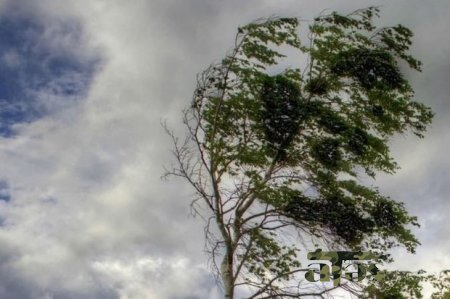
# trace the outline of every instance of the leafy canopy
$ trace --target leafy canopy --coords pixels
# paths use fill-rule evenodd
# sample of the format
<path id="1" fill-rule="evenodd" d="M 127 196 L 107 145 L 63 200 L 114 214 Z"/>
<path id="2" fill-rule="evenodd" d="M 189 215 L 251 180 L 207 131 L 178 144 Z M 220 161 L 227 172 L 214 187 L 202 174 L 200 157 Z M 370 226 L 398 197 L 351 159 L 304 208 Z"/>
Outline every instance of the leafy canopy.
<path id="1" fill-rule="evenodd" d="M 373 19 L 378 13 L 377 7 L 369 7 L 345 16 L 334 13 L 316 18 L 309 26 L 309 42 L 304 44 L 300 42 L 298 32 L 299 21 L 295 18 L 276 18 L 249 24 L 239 28 L 234 49 L 227 57 L 201 74 L 191 108 L 187 111 L 185 120 L 200 156 L 198 169 L 195 163 L 181 165 L 181 174 L 188 179 L 213 212 L 224 240 L 227 256 L 227 264 L 238 277 L 244 268 L 268 288 L 269 277 L 283 276 L 295 267 L 295 250 L 280 243 L 275 224 L 267 225 L 273 219 L 284 225 L 290 225 L 308 234 L 344 248 L 355 248 L 383 253 L 395 246 L 403 246 L 412 253 L 419 243 L 409 229 L 410 224 L 418 226 L 416 218 L 408 214 L 403 204 L 381 194 L 378 189 L 361 184 L 358 179 L 361 175 L 376 176 L 377 172 L 393 173 L 398 167 L 390 155 L 388 141 L 394 134 L 411 132 L 421 138 L 433 115 L 429 108 L 414 100 L 414 91 L 401 71 L 400 66 L 420 71 L 421 63 L 408 53 L 413 33 L 402 25 L 374 28 Z M 307 67 L 286 69 L 275 73 L 283 56 L 281 50 L 290 47 L 308 59 Z M 255 213 L 255 205 L 267 208 L 265 213 Z M 184 152 L 178 151 L 182 161 Z M 204 178 L 205 173 L 212 183 Z"/>
<path id="2" fill-rule="evenodd" d="M 404 225 L 417 224 L 414 217 L 408 216 L 403 205 L 381 195 L 378 191 L 359 184 L 355 179 L 362 170 L 373 178 L 377 171 L 392 173 L 398 167 L 389 155 L 388 138 L 395 133 L 402 133 L 409 129 L 420 137 L 433 116 L 429 108 L 413 100 L 413 90 L 399 69 L 399 62 L 404 61 L 413 69 L 420 70 L 420 63 L 406 52 L 411 44 L 412 32 L 401 25 L 377 29 L 372 24 L 372 17 L 379 11 L 372 7 L 347 16 L 341 16 L 336 13 L 316 19 L 310 27 L 312 46 L 301 46 L 297 33 L 298 19 L 284 18 L 249 24 L 239 29 L 239 43 L 233 54 L 223 60 L 209 76 L 209 82 L 198 90 L 194 105 L 200 106 L 205 134 L 203 145 L 218 172 L 237 177 L 243 175 L 250 180 L 261 201 L 268 202 L 281 209 L 285 216 L 308 223 L 309 227 L 326 226 L 346 244 L 357 245 L 370 236 L 393 239 L 412 251 L 418 242 Z M 268 73 L 268 68 L 277 64 L 283 55 L 276 46 L 288 45 L 310 56 L 307 70 L 289 69 L 277 74 Z M 281 171 L 289 169 L 294 175 L 274 183 L 265 182 L 262 173 L 274 165 Z M 394 243 L 369 242 L 370 247 L 388 248 Z M 308 193 L 300 187 L 312 187 Z"/>

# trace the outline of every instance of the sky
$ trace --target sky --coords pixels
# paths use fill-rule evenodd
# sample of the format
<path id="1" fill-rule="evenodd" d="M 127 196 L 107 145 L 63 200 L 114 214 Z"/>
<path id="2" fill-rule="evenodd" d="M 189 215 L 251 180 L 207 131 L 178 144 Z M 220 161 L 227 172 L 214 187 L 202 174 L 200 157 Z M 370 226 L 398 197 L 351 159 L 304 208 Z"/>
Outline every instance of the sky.
<path id="1" fill-rule="evenodd" d="M 59 0 L 0 0 L 0 299 L 194 299 L 221 298 L 210 273 L 204 249 L 202 219 L 190 215 L 189 204 L 192 190 L 180 180 L 160 180 L 165 167 L 174 162 L 171 153 L 171 142 L 161 126 L 163 119 L 180 135 L 183 131 L 180 111 L 189 104 L 196 82 L 196 75 L 214 61 L 218 61 L 231 49 L 236 28 L 260 17 L 291 16 L 312 19 L 325 8 L 345 13 L 371 5 L 381 5 L 380 25 L 395 25 L 400 23 L 412 29 L 415 34 L 412 53 L 424 63 L 423 73 L 405 73 L 416 91 L 416 97 L 436 111 L 435 120 L 423 140 L 410 135 L 399 136 L 392 140 L 392 152 L 402 169 L 392 176 L 382 175 L 374 183 L 385 194 L 404 202 L 411 214 L 418 216 L 421 228 L 414 231 L 422 244 L 414 256 L 401 251 L 394 252 L 397 268 L 416 270 L 421 268 L 433 271 L 450 268 L 450 161 L 448 153 L 450 142 L 450 83 L 449 1 L 398 0 L 394 1 L 212 0 Z"/>

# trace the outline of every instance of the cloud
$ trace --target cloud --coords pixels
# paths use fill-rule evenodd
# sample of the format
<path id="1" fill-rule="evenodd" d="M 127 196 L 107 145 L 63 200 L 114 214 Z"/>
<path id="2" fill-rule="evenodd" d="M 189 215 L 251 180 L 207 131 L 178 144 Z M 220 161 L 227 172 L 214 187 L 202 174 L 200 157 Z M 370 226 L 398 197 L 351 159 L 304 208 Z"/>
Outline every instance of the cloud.
<path id="1" fill-rule="evenodd" d="M 203 251 L 203 222 L 188 215 L 191 190 L 181 181 L 160 181 L 164 166 L 171 163 L 170 141 L 160 126 L 161 119 L 166 117 L 177 132 L 181 132 L 180 110 L 188 104 L 195 85 L 195 75 L 213 61 L 217 61 L 231 48 L 236 27 L 262 16 L 294 14 L 309 19 L 326 7 L 348 11 L 373 3 L 348 1 L 331 4 L 326 0 L 307 4 L 296 1 L 132 1 L 21 1 L 2 1 L 0 14 L 24 28 L 24 20 L 39 27 L 38 34 L 29 36 L 29 42 L 41 56 L 26 57 L 16 49 L 5 50 L 0 57 L 11 73 L 31 59 L 37 72 L 30 82 L 42 79 L 44 83 L 19 90 L 27 95 L 27 100 L 0 105 L 0 111 L 25 111 L 30 102 L 47 112 L 25 122 L 16 120 L 7 124 L 16 134 L 0 138 L 0 183 L 0 196 L 8 196 L 9 200 L 0 200 L 0 299 L 59 298 L 181 299 L 194 298 L 219 298 L 206 264 L 207 258 Z M 376 183 L 387 193 L 403 201 L 425 224 L 420 235 L 425 248 L 416 259 L 418 265 L 439 265 L 433 254 L 440 255 L 450 250 L 448 220 L 444 215 L 447 201 L 449 175 L 445 149 L 450 137 L 446 129 L 448 125 L 444 111 L 448 111 L 448 84 L 443 80 L 449 72 L 448 62 L 442 61 L 450 47 L 448 41 L 426 33 L 433 27 L 444 35 L 448 4 L 434 4 L 404 14 L 405 7 L 421 2 L 399 1 L 395 3 L 384 2 L 382 23 L 396 24 L 400 15 L 403 22 L 417 32 L 415 49 L 425 62 L 424 75 L 410 74 L 419 95 L 439 112 L 429 137 L 419 142 L 412 138 L 400 138 L 393 143 L 394 153 L 403 168 L 395 177 L 382 177 Z M 55 58 L 56 75 L 43 72 Z M 68 63 L 69 72 L 61 71 L 61 67 Z M 429 46 L 439 44 L 439 49 Z"/>
<path id="2" fill-rule="evenodd" d="M 49 15 L 45 18 L 39 14 L 39 9 L 33 10 L 25 9 L 29 6 L 17 6 L 17 3 L 26 3 L 23 1 L 13 2 L 8 0 L 0 16 L 0 55 L 2 63 L 0 65 L 0 79 L 3 83 L 0 87 L 0 134 L 4 136 L 14 136 L 13 128 L 15 124 L 32 121 L 47 114 L 54 113 L 70 105 L 84 96 L 99 60 L 92 50 L 88 56 L 83 39 L 83 33 L 79 21 L 73 17 L 61 20 Z"/>

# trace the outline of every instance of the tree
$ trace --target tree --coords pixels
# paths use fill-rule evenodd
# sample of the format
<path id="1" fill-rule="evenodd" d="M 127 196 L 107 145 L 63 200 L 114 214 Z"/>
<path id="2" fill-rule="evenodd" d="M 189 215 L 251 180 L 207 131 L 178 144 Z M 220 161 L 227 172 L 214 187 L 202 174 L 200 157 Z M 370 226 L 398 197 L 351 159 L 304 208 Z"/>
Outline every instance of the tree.
<path id="1" fill-rule="evenodd" d="M 377 281 L 365 288 L 364 298 L 391 299 L 419 299 L 423 298 L 422 292 L 424 283 L 430 283 L 435 292 L 431 294 L 431 299 L 446 299 L 450 298 L 450 270 L 444 270 L 436 274 L 427 274 L 423 269 L 417 272 L 401 271 L 393 271 L 389 272 L 385 271 L 385 280 Z"/>
<path id="2" fill-rule="evenodd" d="M 444 270 L 439 273 L 440 274 L 435 275 L 431 275 L 427 277 L 436 291 L 432 295 L 431 299 L 450 299 L 450 270 Z"/>
<path id="3" fill-rule="evenodd" d="M 423 282 L 427 280 L 428 276 L 423 276 L 424 272 L 420 271 L 418 273 L 414 273 L 405 271 L 395 271 L 389 272 L 385 271 L 385 279 L 381 281 L 377 281 L 369 286 L 365 289 L 367 298 L 388 299 L 407 299 L 405 298 L 418 299 L 423 298 L 422 294 L 423 288 Z M 428 279 L 432 279 L 431 275 Z"/>
<path id="4" fill-rule="evenodd" d="M 413 89 L 401 71 L 404 66 L 419 71 L 422 64 L 408 53 L 413 33 L 402 25 L 378 28 L 373 25 L 373 18 L 378 16 L 378 7 L 368 7 L 343 16 L 335 12 L 317 17 L 310 23 L 307 43 L 301 43 L 298 32 L 299 19 L 293 18 L 272 18 L 251 23 L 238 29 L 233 50 L 220 62 L 212 65 L 200 74 L 191 105 L 183 114 L 188 136 L 182 141 L 169 131 L 174 141 L 174 154 L 178 163 L 169 173 L 186 179 L 196 192 L 191 208 L 206 219 L 205 234 L 213 268 L 223 288 L 225 299 L 235 298 L 238 291 L 244 288 L 251 298 L 273 298 L 324 297 L 333 287 L 318 289 L 318 284 L 304 284 L 305 267 L 301 267 L 298 254 L 301 249 L 324 247 L 334 250 L 358 250 L 375 252 L 383 262 L 393 261 L 387 251 L 400 245 L 412 253 L 419 243 L 410 230 L 411 225 L 418 226 L 417 219 L 407 213 L 403 204 L 383 195 L 378 189 L 360 182 L 361 177 L 375 178 L 377 172 L 394 173 L 398 167 L 390 155 L 388 141 L 395 134 L 411 132 L 421 138 L 433 115 L 429 108 L 414 100 Z M 279 70 L 283 50 L 289 48 L 307 59 L 302 67 Z M 363 296 L 363 290 L 350 282 L 340 285 L 354 294 Z"/>

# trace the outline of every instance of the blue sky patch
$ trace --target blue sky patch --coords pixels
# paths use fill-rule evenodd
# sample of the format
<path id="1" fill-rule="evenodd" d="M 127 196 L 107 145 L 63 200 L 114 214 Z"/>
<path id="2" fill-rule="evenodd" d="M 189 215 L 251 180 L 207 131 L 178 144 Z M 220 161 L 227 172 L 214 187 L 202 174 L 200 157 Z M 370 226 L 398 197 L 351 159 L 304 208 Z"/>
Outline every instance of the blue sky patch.
<path id="1" fill-rule="evenodd" d="M 11 198 L 8 183 L 4 181 L 0 181 L 0 201 L 10 201 Z"/>
<path id="2" fill-rule="evenodd" d="M 14 135 L 12 127 L 16 123 L 30 122 L 60 109 L 85 97 L 91 80 L 100 59 L 83 48 L 83 32 L 82 27 L 78 21 L 70 19 L 62 21 L 41 20 L 33 15 L 7 14 L 0 17 L 0 136 L 7 137 Z"/>

